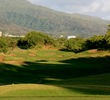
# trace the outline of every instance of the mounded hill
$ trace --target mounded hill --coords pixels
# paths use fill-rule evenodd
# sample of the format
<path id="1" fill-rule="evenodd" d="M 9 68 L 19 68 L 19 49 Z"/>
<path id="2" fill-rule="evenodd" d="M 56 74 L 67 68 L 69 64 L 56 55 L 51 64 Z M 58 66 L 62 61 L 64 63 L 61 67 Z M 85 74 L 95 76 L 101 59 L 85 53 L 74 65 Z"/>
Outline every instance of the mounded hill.
<path id="1" fill-rule="evenodd" d="M 110 21 L 107 21 L 100 18 L 89 16 L 78 14 L 69 14 L 56 11 L 52 10 L 48 8 L 37 5 L 32 4 L 26 0 L 0 0 L 0 31 L 7 32 L 13 34 L 24 34 L 28 31 L 31 30 L 35 30 L 40 31 L 51 34 L 55 36 L 62 35 L 60 34 L 69 35 L 73 35 L 86 37 L 95 35 L 99 34 L 103 34 L 106 33 L 107 27 Z"/>

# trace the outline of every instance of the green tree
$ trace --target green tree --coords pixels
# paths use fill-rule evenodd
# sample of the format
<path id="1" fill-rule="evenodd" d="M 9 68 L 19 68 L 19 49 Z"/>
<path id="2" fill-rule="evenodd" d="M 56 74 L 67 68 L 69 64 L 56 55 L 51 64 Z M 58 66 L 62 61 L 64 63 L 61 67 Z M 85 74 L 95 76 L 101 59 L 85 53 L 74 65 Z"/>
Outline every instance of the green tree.
<path id="1" fill-rule="evenodd" d="M 38 42 L 40 39 L 36 33 L 37 32 L 32 31 L 32 32 L 27 33 L 25 37 L 20 39 L 18 42 L 18 46 L 21 48 L 25 49 L 34 48 L 37 44 L 37 40 Z M 39 40 L 38 40 L 38 39 L 39 39 Z"/>
<path id="2" fill-rule="evenodd" d="M 67 40 L 66 38 L 58 38 L 56 41 L 57 45 L 59 49 L 64 49 L 65 45 L 65 44 Z"/>
<path id="3" fill-rule="evenodd" d="M 110 35 L 110 25 L 109 23 L 107 31 L 107 35 Z"/>
<path id="4" fill-rule="evenodd" d="M 7 53 L 8 49 L 8 43 L 6 38 L 0 38 L 0 52 Z"/>
<path id="5" fill-rule="evenodd" d="M 9 41 L 9 48 L 11 48 L 11 51 L 8 53 L 11 53 L 17 46 L 17 39 L 15 38 L 10 38 Z"/>
<path id="6" fill-rule="evenodd" d="M 108 26 L 107 32 L 105 36 L 106 44 L 106 49 L 110 50 L 110 23 Z"/>
<path id="7" fill-rule="evenodd" d="M 18 42 L 18 46 L 21 48 L 25 49 L 29 49 L 33 48 L 38 45 L 42 46 L 43 45 L 51 45 L 55 46 L 55 40 L 51 37 L 43 33 L 39 32 L 32 31 L 32 32 L 27 33 L 25 37 L 20 39 Z"/>
<path id="8" fill-rule="evenodd" d="M 96 35 L 92 37 L 87 39 L 86 42 L 86 48 L 89 49 L 104 49 L 106 45 L 106 41 L 105 36 L 101 35 L 98 36 Z"/>
<path id="9" fill-rule="evenodd" d="M 85 43 L 86 45 L 85 39 L 81 38 L 74 38 L 76 39 L 71 39 L 67 40 L 66 44 L 65 42 L 65 46 L 66 48 L 64 49 L 75 52 L 77 53 L 85 50 L 86 48 L 85 47 Z"/>
<path id="10" fill-rule="evenodd" d="M 47 35 L 44 34 L 43 37 L 44 41 L 44 45 L 47 45 L 56 46 L 56 44 L 55 40 L 51 37 Z"/>

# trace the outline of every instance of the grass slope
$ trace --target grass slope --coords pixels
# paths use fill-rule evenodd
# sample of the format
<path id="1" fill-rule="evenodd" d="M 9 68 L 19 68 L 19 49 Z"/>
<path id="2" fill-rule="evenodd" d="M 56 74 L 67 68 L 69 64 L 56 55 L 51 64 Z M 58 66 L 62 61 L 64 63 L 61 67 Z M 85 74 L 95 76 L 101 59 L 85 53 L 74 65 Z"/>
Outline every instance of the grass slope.
<path id="1" fill-rule="evenodd" d="M 13 54 L 0 54 L 0 86 L 0 94 L 1 98 L 6 99 L 8 99 L 4 97 L 7 97 L 11 99 L 12 97 L 16 100 L 17 100 L 17 97 L 24 97 L 24 99 L 22 100 L 25 100 L 27 96 L 35 98 L 33 97 L 39 96 L 43 97 L 47 96 L 47 99 L 52 96 L 59 97 L 57 96 L 62 97 L 62 96 L 67 97 L 74 96 L 72 97 L 77 97 L 76 100 L 79 98 L 84 98 L 84 100 L 91 100 L 91 98 L 95 98 L 95 100 L 100 100 L 101 98 L 105 98 L 102 100 L 108 100 L 110 93 L 110 69 L 109 65 L 110 61 L 110 54 L 109 52 L 101 51 L 94 52 L 92 51 L 88 51 L 76 54 L 72 52 L 66 52 L 55 50 L 38 50 L 34 49 L 30 50 L 22 50 L 17 48 L 11 53 Z"/>

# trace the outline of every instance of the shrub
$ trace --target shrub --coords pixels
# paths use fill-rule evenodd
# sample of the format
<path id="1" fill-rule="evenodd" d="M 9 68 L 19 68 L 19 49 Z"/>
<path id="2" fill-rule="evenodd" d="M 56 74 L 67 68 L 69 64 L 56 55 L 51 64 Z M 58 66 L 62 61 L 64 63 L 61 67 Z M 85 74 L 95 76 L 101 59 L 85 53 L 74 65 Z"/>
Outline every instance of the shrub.
<path id="1" fill-rule="evenodd" d="M 97 36 L 94 36 L 86 40 L 86 45 L 87 49 L 102 49 L 106 48 L 106 47 L 107 42 L 106 41 L 105 36 L 101 35 Z"/>
<path id="2" fill-rule="evenodd" d="M 9 40 L 7 43 L 7 38 L 0 38 L 0 52 L 7 53 L 9 45 Z"/>
<path id="3" fill-rule="evenodd" d="M 85 43 L 85 39 L 79 38 L 74 38 L 76 39 L 71 39 L 67 40 L 67 42 L 65 44 L 65 49 L 69 51 L 72 51 L 76 53 L 83 51 L 87 48 L 85 48 L 86 41 Z"/>
<path id="4" fill-rule="evenodd" d="M 51 45 L 55 46 L 55 42 L 54 39 L 47 35 L 40 32 L 31 31 L 33 32 L 29 32 L 24 38 L 21 38 L 20 41 L 19 39 L 17 44 L 20 48 L 25 49 L 29 49 L 33 48 L 38 45 Z"/>

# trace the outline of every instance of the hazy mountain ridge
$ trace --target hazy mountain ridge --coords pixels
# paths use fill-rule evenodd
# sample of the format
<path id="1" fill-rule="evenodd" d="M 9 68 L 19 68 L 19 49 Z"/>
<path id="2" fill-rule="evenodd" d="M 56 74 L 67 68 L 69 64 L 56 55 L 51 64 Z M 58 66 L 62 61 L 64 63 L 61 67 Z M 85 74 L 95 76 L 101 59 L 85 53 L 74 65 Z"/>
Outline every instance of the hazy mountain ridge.
<path id="1" fill-rule="evenodd" d="M 109 23 L 109 21 L 103 20 L 100 18 L 89 16 L 78 14 L 68 14 L 52 10 L 47 8 L 32 4 L 29 2 L 25 0 L 0 0 L 0 21 L 0 30 L 3 31 L 10 33 L 17 34 L 23 34 L 30 30 L 34 30 L 41 31 L 55 35 L 65 34 L 66 35 L 74 35 L 86 37 L 87 36 L 91 36 L 95 34 L 103 34 L 106 32 L 107 26 Z"/>

